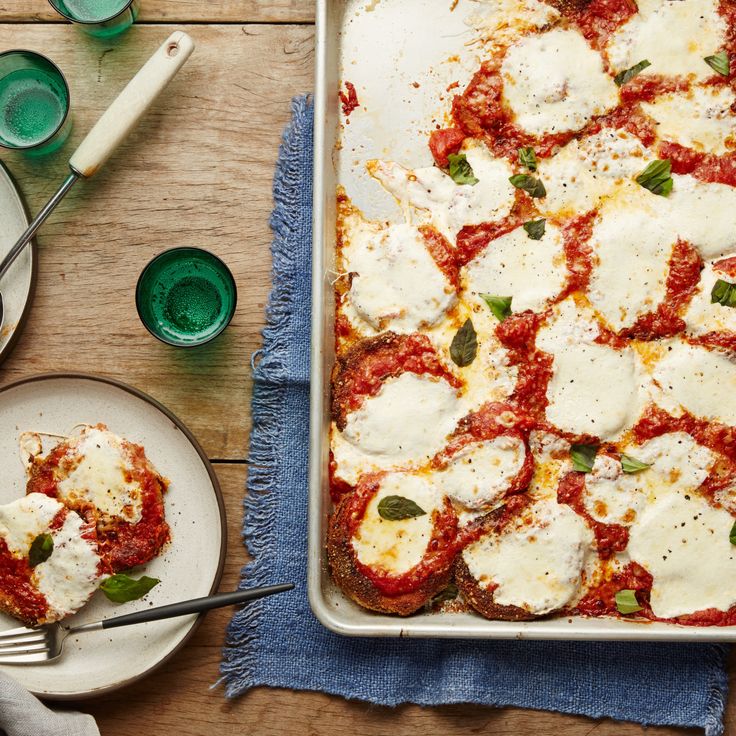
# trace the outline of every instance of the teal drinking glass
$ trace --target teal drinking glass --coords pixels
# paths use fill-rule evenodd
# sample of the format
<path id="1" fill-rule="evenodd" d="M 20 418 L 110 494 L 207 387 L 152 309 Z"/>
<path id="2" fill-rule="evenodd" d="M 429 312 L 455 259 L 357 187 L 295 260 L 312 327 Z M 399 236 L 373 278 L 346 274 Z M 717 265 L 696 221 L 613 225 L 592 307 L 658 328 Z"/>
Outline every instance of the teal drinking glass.
<path id="1" fill-rule="evenodd" d="M 191 247 L 180 247 L 165 251 L 154 258 L 144 269 L 138 281 L 136 292 L 136 304 L 139 316 L 145 327 L 158 339 L 168 344 L 180 347 L 190 347 L 204 344 L 215 338 L 227 327 L 235 311 L 237 297 L 235 281 L 230 271 L 222 260 L 205 250 Z"/>
<path id="2" fill-rule="evenodd" d="M 69 88 L 64 76 L 57 66 L 43 55 L 25 50 L 15 50 L 0 53 L 0 146 L 11 149 L 22 150 L 34 155 L 49 153 L 59 148 L 67 138 L 71 129 Z"/>
<path id="3" fill-rule="evenodd" d="M 138 0 L 48 0 L 55 10 L 74 24 L 78 24 L 84 31 L 93 36 L 101 38 L 110 38 L 123 32 L 132 26 L 138 16 L 140 4 Z"/>

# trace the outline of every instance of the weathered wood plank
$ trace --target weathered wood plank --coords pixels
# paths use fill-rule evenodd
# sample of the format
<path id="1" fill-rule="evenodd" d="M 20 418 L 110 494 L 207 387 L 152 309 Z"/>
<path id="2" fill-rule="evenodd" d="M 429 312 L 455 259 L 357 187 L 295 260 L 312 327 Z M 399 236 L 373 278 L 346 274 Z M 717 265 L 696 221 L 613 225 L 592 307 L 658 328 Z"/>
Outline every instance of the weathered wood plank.
<path id="1" fill-rule="evenodd" d="M 198 45 L 194 55 L 137 130 L 95 179 L 77 185 L 39 234 L 40 272 L 36 298 L 29 322 L 13 354 L 0 369 L 0 383 L 41 372 L 75 370 L 100 373 L 133 383 L 165 403 L 191 427 L 211 457 L 227 459 L 245 458 L 249 420 L 249 358 L 258 346 L 270 279 L 268 214 L 271 208 L 271 182 L 282 129 L 289 117 L 291 97 L 312 86 L 312 30 L 309 26 L 201 26 L 189 28 Z M 76 144 L 134 72 L 168 34 L 170 27 L 137 26 L 121 44 L 100 43 L 83 37 L 70 45 L 67 28 L 56 25 L 0 25 L 0 47 L 15 45 L 42 50 L 62 66 L 71 84 L 74 121 L 72 140 L 59 152 L 39 161 L 17 154 L 3 154 L 3 159 L 17 179 L 33 212 L 37 211 L 66 175 L 66 162 Z M 143 267 L 157 252 L 176 245 L 195 245 L 212 250 L 226 261 L 235 274 L 239 300 L 235 318 L 225 334 L 206 347 L 186 350 L 171 348 L 153 339 L 139 322 L 134 301 L 135 282 Z M 228 48 L 228 64 L 222 64 L 222 49 Z"/>
<path id="2" fill-rule="evenodd" d="M 236 22 L 287 23 L 314 22 L 314 0 L 215 0 L 142 0 L 139 22 L 153 22 L 157 21 L 174 22 Z M 0 22 L 39 21 L 54 21 L 63 22 L 63 18 L 51 7 L 47 0 L 3 0 L 0 4 Z"/>

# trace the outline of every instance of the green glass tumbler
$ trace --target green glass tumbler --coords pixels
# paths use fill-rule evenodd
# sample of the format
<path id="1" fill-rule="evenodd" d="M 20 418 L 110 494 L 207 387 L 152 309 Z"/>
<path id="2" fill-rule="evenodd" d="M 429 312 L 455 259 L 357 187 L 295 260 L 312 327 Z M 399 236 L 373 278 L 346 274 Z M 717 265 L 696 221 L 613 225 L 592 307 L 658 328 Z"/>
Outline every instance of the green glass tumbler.
<path id="1" fill-rule="evenodd" d="M 234 278 L 225 263 L 210 252 L 195 247 L 178 247 L 163 252 L 150 261 L 139 278 L 136 290 L 136 306 L 141 320 L 150 333 L 163 342 L 180 347 L 193 347 L 209 342 L 220 334 L 231 321 L 236 307 L 237 295 Z"/>
<path id="2" fill-rule="evenodd" d="M 49 0 L 52 7 L 60 14 L 92 36 L 100 38 L 111 38 L 125 31 L 132 26 L 138 16 L 140 5 L 139 0 Z"/>
<path id="3" fill-rule="evenodd" d="M 56 65 L 43 55 L 28 50 L 12 50 L 0 54 L 0 146 L 11 149 L 22 150 L 34 155 L 49 153 L 59 148 L 68 137 L 71 127 L 69 87 L 62 73 Z"/>

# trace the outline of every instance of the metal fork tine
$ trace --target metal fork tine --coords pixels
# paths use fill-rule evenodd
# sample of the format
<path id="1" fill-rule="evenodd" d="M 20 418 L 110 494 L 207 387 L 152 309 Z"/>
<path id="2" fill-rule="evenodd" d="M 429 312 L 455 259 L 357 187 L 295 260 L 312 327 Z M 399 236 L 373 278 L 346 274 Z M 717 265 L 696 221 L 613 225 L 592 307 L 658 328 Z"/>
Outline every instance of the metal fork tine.
<path id="1" fill-rule="evenodd" d="M 14 646 L 25 643 L 30 643 L 42 641 L 46 640 L 46 635 L 44 631 L 40 631 L 26 630 L 26 633 L 13 636 L 0 635 L 0 647 L 5 646 Z"/>
<path id="2" fill-rule="evenodd" d="M 17 654 L 19 655 L 38 652 L 45 652 L 49 650 L 48 644 L 43 639 L 35 643 L 18 645 L 18 646 L 13 645 L 5 647 L 0 647 L 0 656 L 14 655 Z"/>
<path id="3" fill-rule="evenodd" d="M 0 656 L 0 665 L 5 665 L 42 663 L 50 660 L 48 652 L 41 652 L 39 653 L 27 654 L 16 656 Z"/>
<path id="4" fill-rule="evenodd" d="M 13 629 L 4 631 L 0 631 L 0 639 L 7 637 L 22 635 L 41 632 L 42 634 L 43 629 L 34 629 L 27 627 L 20 627 Z"/>

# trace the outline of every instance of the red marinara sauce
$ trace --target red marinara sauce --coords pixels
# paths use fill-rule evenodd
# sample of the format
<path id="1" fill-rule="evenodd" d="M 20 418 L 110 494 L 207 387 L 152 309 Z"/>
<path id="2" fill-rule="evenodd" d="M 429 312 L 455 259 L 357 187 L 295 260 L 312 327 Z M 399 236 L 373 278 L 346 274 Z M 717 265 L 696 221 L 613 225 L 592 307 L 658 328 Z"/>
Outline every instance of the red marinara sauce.
<path id="1" fill-rule="evenodd" d="M 354 565 L 383 595 L 396 596 L 412 592 L 430 577 L 444 573 L 452 563 L 458 550 L 458 518 L 449 500 L 445 499 L 443 508 L 433 511 L 432 520 L 432 533 L 424 556 L 420 562 L 407 572 L 399 575 L 391 574 L 361 563 L 353 552 Z M 385 473 L 373 473 L 363 477 L 353 493 L 346 501 L 348 505 L 347 516 L 349 520 L 348 533 L 351 539 L 355 536 L 364 518 L 368 505 L 379 490 Z"/>
<path id="2" fill-rule="evenodd" d="M 355 87 L 351 82 L 347 81 L 345 83 L 346 91 L 340 91 L 339 94 L 340 100 L 342 104 L 342 110 L 347 118 L 359 105 L 357 94 Z"/>
<path id="3" fill-rule="evenodd" d="M 31 580 L 32 571 L 27 558 L 16 558 L 10 551 L 4 539 L 0 538 L 0 597 L 11 601 L 12 608 L 23 620 L 32 623 L 43 620 L 48 612 L 48 604 L 44 596 L 32 585 Z"/>
<path id="4" fill-rule="evenodd" d="M 610 36 L 616 29 L 637 12 L 637 6 L 633 0 L 592 0 L 584 3 L 562 0 L 562 2 L 554 3 L 559 9 L 561 13 L 575 23 L 592 46 L 599 50 L 603 48 Z"/>

